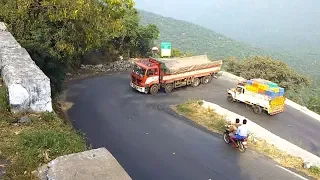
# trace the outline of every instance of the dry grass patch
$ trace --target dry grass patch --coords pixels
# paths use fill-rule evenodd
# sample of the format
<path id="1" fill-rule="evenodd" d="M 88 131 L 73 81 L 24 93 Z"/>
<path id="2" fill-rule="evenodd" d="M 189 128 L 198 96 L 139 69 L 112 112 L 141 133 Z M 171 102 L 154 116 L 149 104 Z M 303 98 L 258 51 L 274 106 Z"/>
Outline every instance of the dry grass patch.
<path id="1" fill-rule="evenodd" d="M 250 148 L 254 149 L 254 150 L 263 154 L 271 158 L 275 161 L 279 163 L 281 165 L 288 168 L 293 168 L 297 170 L 315 178 L 320 179 L 320 170 L 319 168 L 314 166 L 309 169 L 304 169 L 303 166 L 303 159 L 299 157 L 295 157 L 287 153 L 276 148 L 275 146 L 268 143 L 266 141 L 259 138 L 255 138 L 257 140 L 249 139 L 248 144 Z"/>
<path id="2" fill-rule="evenodd" d="M 206 109 L 201 106 L 202 101 L 190 100 L 186 102 L 187 103 L 177 105 L 177 106 L 173 109 L 180 114 L 185 116 L 199 124 L 205 127 L 209 130 L 215 132 L 222 133 L 224 130 L 225 121 L 225 117 L 219 115 L 210 109 Z"/>
<path id="3" fill-rule="evenodd" d="M 177 105 L 173 108 L 177 113 L 182 115 L 197 123 L 197 124 L 201 125 L 211 131 L 219 133 L 223 133 L 225 129 L 225 124 L 226 122 L 225 117 L 218 114 L 214 111 L 210 109 L 202 108 L 202 101 L 193 100 L 189 100 L 182 104 Z M 278 149 L 275 146 L 268 143 L 264 140 L 255 137 L 251 134 L 249 137 L 248 142 L 249 147 L 271 158 L 283 166 L 289 168 L 293 168 L 310 176 L 320 179 L 320 168 L 316 167 L 313 167 L 309 169 L 303 169 L 303 159 L 289 155 L 289 154 Z"/>
<path id="4" fill-rule="evenodd" d="M 16 180 L 29 179 L 37 179 L 35 170 L 40 166 L 59 156 L 83 151 L 87 149 L 83 134 L 74 131 L 72 127 L 63 120 L 53 113 L 31 114 L 11 114 L 8 109 L 9 108 L 6 94 L 6 90 L 2 85 L 0 88 L 0 168 L 5 168 L 5 174 L 1 179 Z M 19 123 L 18 120 L 23 116 L 27 116 L 31 121 L 27 123 Z M 1 164 L 2 163 L 7 161 L 9 162 L 5 164 Z"/>
<path id="5" fill-rule="evenodd" d="M 259 138 L 255 138 L 256 140 L 249 139 L 248 143 L 251 148 L 266 155 L 270 157 L 277 162 L 283 166 L 297 169 L 302 168 L 303 160 L 302 158 L 292 156 L 276 148 L 275 146 L 268 143 L 266 141 Z"/>

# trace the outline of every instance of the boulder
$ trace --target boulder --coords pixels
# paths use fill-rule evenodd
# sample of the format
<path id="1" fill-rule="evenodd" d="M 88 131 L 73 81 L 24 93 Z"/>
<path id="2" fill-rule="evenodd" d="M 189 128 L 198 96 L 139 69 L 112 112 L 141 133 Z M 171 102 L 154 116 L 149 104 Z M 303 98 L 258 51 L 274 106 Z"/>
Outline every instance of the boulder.
<path id="1" fill-rule="evenodd" d="M 25 116 L 21 117 L 18 121 L 18 123 L 23 123 L 24 124 L 31 123 L 31 119 L 27 116 Z"/>
<path id="2" fill-rule="evenodd" d="M 305 169 L 310 169 L 312 167 L 312 163 L 310 162 L 305 162 L 304 161 L 303 166 Z"/>

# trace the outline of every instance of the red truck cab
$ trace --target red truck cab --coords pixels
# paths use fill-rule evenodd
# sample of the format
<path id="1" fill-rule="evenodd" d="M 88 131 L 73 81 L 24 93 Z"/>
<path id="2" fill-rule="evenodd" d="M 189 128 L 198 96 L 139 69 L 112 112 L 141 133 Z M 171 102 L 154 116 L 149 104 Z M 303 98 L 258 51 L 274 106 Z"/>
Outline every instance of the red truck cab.
<path id="1" fill-rule="evenodd" d="M 148 94 L 147 93 L 149 92 L 149 88 L 153 85 L 155 84 L 159 84 L 160 74 L 160 64 L 158 61 L 154 60 L 151 58 L 148 59 L 138 60 L 135 64 L 131 73 L 131 81 L 130 83 L 131 87 L 135 89 L 140 92 Z"/>

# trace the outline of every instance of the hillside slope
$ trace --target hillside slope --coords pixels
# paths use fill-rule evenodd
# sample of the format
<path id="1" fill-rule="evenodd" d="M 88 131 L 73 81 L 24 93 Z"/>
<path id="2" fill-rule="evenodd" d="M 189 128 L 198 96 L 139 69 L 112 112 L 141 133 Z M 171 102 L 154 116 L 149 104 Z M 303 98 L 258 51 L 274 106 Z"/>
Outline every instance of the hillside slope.
<path id="1" fill-rule="evenodd" d="M 189 52 L 195 55 L 202 54 L 207 54 L 212 59 L 221 59 L 226 57 L 235 56 L 242 58 L 254 55 L 266 55 L 284 61 L 301 73 L 310 75 L 316 78 L 320 76 L 318 69 L 320 68 L 320 64 L 315 61 L 308 58 L 294 55 L 287 52 L 282 53 L 269 51 L 259 48 L 257 48 L 244 42 L 236 41 L 230 38 L 203 27 L 189 22 L 173 19 L 174 18 L 165 17 L 152 13 L 141 10 L 139 10 L 141 18 L 141 24 L 147 25 L 151 23 L 157 25 L 161 33 L 159 41 L 156 43 L 160 45 L 160 41 L 171 41 L 173 48 L 178 48 L 184 51 Z"/>
<path id="2" fill-rule="evenodd" d="M 172 18 L 168 18 L 145 11 L 139 10 L 141 17 L 141 24 L 150 24 L 152 23 L 157 25 L 161 33 L 159 41 L 170 41 L 173 48 L 177 48 L 194 54 L 202 54 L 206 53 L 210 58 L 218 59 L 231 56 L 246 57 L 252 55 L 260 55 L 264 52 L 262 50 L 241 42 L 236 41 L 221 34 L 217 33 L 213 31 L 197 25 L 184 21 L 176 20 Z"/>

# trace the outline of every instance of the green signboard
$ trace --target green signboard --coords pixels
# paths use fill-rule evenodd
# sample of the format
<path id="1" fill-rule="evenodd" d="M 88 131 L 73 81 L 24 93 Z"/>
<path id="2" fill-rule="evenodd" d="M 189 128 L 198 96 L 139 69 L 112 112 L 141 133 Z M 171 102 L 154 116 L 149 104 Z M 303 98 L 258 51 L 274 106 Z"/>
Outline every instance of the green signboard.
<path id="1" fill-rule="evenodd" d="M 171 55 L 171 42 L 161 42 L 161 57 L 167 56 L 168 57 L 172 56 Z"/>

